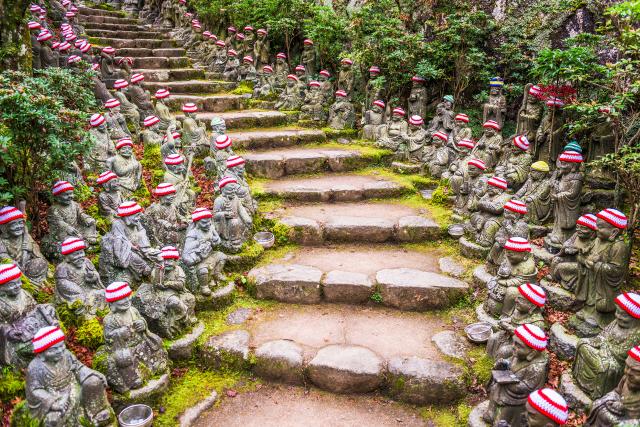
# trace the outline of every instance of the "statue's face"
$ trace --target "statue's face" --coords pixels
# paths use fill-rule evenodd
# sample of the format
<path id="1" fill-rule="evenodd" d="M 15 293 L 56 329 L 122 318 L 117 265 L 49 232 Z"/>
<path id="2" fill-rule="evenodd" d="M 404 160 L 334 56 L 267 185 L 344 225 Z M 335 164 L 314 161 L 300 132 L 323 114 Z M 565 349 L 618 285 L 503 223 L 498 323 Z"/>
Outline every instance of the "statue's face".
<path id="1" fill-rule="evenodd" d="M 432 145 L 436 146 L 437 147 L 441 146 L 443 142 L 440 138 L 435 137 L 433 138 L 432 139 Z M 417 129 L 418 127 L 411 125 L 411 128 L 414 129 L 414 128 Z"/>
<path id="2" fill-rule="evenodd" d="M 122 157 L 126 158 L 130 158 L 132 155 L 133 154 L 132 147 L 128 146 L 124 146 L 126 147 L 122 147 L 118 152 Z"/>
<path id="3" fill-rule="evenodd" d="M 469 177 L 470 175 L 472 178 L 476 178 L 482 174 L 482 170 L 473 165 L 469 165 L 468 168 Z"/>
<path id="4" fill-rule="evenodd" d="M 511 148 L 511 152 L 514 154 L 519 154 L 523 153 L 523 150 L 520 148 L 514 145 L 512 145 Z"/>
<path id="5" fill-rule="evenodd" d="M 444 108 L 447 110 L 451 110 L 453 106 L 453 105 L 450 101 L 446 100 L 444 102 Z"/>
<path id="6" fill-rule="evenodd" d="M 568 173 L 572 171 L 574 167 L 574 163 L 569 162 L 558 161 L 556 164 L 561 173 Z"/>
<path id="7" fill-rule="evenodd" d="M 110 308 L 112 311 L 121 312 L 129 310 L 131 306 L 131 298 L 132 297 L 128 296 L 124 298 L 110 303 Z"/>
<path id="8" fill-rule="evenodd" d="M 292 87 L 297 83 L 293 80 L 292 79 L 288 79 L 287 86 L 291 88 Z"/>
<path id="9" fill-rule="evenodd" d="M 531 177 L 533 181 L 539 181 L 546 177 L 547 173 L 542 171 L 532 170 L 530 172 L 530 177 Z"/>
<path id="10" fill-rule="evenodd" d="M 491 87 L 490 90 L 490 95 L 495 96 L 499 95 L 500 93 L 500 88 L 496 87 Z"/>
<path id="11" fill-rule="evenodd" d="M 640 321 L 632 316 L 623 309 L 618 306 L 616 306 L 615 318 L 619 327 L 623 329 L 629 329 L 638 327 Z"/>
<path id="12" fill-rule="evenodd" d="M 7 234 L 11 237 L 16 238 L 20 237 L 24 234 L 25 226 L 24 219 L 18 219 L 13 221 L 12 221 L 5 225 L 0 226 L 3 233 L 1 234 Z"/>
<path id="13" fill-rule="evenodd" d="M 461 128 L 465 126 L 467 124 L 464 121 L 460 120 L 455 120 L 455 125 L 459 128 Z"/>
<path id="14" fill-rule="evenodd" d="M 394 114 L 393 116 L 392 114 L 392 121 L 394 122 L 398 122 L 402 120 L 402 116 Z"/>
<path id="15" fill-rule="evenodd" d="M 65 206 L 70 205 L 72 201 L 73 203 L 74 197 L 73 191 L 66 191 L 56 196 L 55 197 L 58 203 Z"/>
<path id="16" fill-rule="evenodd" d="M 131 227 L 136 227 L 140 225 L 141 213 L 135 213 L 135 214 L 123 217 L 122 219 L 126 226 Z"/>
<path id="17" fill-rule="evenodd" d="M 82 267 L 84 263 L 85 254 L 85 250 L 79 250 L 64 256 L 66 262 L 78 268 Z"/>
<path id="18" fill-rule="evenodd" d="M 161 203 L 164 205 L 170 205 L 175 201 L 176 197 L 176 193 L 172 193 L 164 196 L 161 198 Z"/>
<path id="19" fill-rule="evenodd" d="M 277 60 L 277 64 L 284 64 L 285 62 L 286 61 L 282 58 L 278 58 Z"/>
<path id="20" fill-rule="evenodd" d="M 518 264 L 522 262 L 528 258 L 529 254 L 529 252 L 519 252 L 510 250 L 506 250 L 505 253 L 506 257 L 512 265 Z"/>
<path id="21" fill-rule="evenodd" d="M 208 231 L 210 229 L 211 225 L 211 218 L 205 218 L 198 221 L 197 222 L 197 226 L 200 230 L 204 231 Z"/>
<path id="22" fill-rule="evenodd" d="M 120 106 L 116 106 L 111 109 L 113 114 L 119 114 L 120 112 Z"/>
<path id="23" fill-rule="evenodd" d="M 0 297 L 7 297 L 11 299 L 15 298 L 20 294 L 22 283 L 20 278 L 18 278 L 4 284 L 5 285 L 0 285 Z"/>
<path id="24" fill-rule="evenodd" d="M 502 190 L 492 185 L 487 185 L 487 194 L 490 196 L 495 196 L 499 194 Z M 506 212 L 508 211 L 505 211 L 504 214 L 506 217 Z"/>
<path id="25" fill-rule="evenodd" d="M 516 357 L 520 360 L 526 360 L 533 351 L 536 351 L 523 342 L 520 338 L 513 334 L 513 339 L 514 353 Z"/>
<path id="26" fill-rule="evenodd" d="M 347 63 L 342 63 L 342 69 L 346 71 L 347 71 L 351 69 L 351 65 Z"/>
<path id="27" fill-rule="evenodd" d="M 45 361 L 52 363 L 59 362 L 62 358 L 66 349 L 64 342 L 60 342 L 50 347 L 41 353 Z"/>
<path id="28" fill-rule="evenodd" d="M 496 133 L 495 129 L 491 128 L 485 128 L 484 134 L 488 137 L 492 137 L 496 135 Z"/>
<path id="29" fill-rule="evenodd" d="M 163 262 L 164 269 L 167 271 L 171 271 L 175 269 L 177 264 L 177 260 L 175 259 L 164 259 Z"/>
<path id="30" fill-rule="evenodd" d="M 222 194 L 227 197 L 231 197 L 235 195 L 236 191 L 235 192 L 236 188 L 235 189 L 234 184 L 233 183 L 225 186 L 222 190 Z"/>
<path id="31" fill-rule="evenodd" d="M 533 304 L 528 300 L 521 294 L 519 293 L 517 297 L 516 296 L 515 306 L 516 310 L 521 313 L 526 313 L 530 311 L 532 311 L 530 310 L 536 306 Z"/>
<path id="32" fill-rule="evenodd" d="M 234 173 L 238 176 L 243 177 L 245 173 L 245 169 L 244 165 L 240 165 L 232 168 L 233 172 Z"/>
<path id="33" fill-rule="evenodd" d="M 539 412 L 534 408 L 527 402 L 526 405 L 526 414 L 528 425 L 530 427 L 544 427 L 550 424 L 552 421 L 544 415 Z"/>
<path id="34" fill-rule="evenodd" d="M 372 111 L 379 114 L 380 112 L 381 114 L 382 110 L 379 106 L 375 105 L 372 106 Z"/>
<path id="35" fill-rule="evenodd" d="M 119 185 L 117 177 L 104 184 L 104 189 L 109 192 L 117 190 Z"/>
<path id="36" fill-rule="evenodd" d="M 519 219 L 520 217 L 520 215 L 512 211 L 505 209 L 503 215 L 505 219 L 511 221 L 515 221 Z"/>
<path id="37" fill-rule="evenodd" d="M 579 238 L 588 239 L 593 238 L 595 232 L 591 229 L 590 228 L 580 224 L 576 224 L 576 232 Z"/>
<path id="38" fill-rule="evenodd" d="M 610 224 L 606 221 L 602 219 L 598 218 L 597 221 L 597 229 L 596 233 L 598 238 L 602 240 L 612 240 L 616 238 L 619 233 L 619 229 Z"/>
<path id="39" fill-rule="evenodd" d="M 155 124 L 150 127 L 150 130 L 157 133 L 159 130 L 159 123 L 157 124 Z"/>
<path id="40" fill-rule="evenodd" d="M 107 127 L 105 123 L 101 123 L 97 128 L 98 131 L 102 133 L 106 133 L 107 131 Z"/>
<path id="41" fill-rule="evenodd" d="M 640 391 L 640 362 L 629 356 L 626 360 L 625 368 L 624 373 L 626 377 L 627 382 L 626 383 L 631 391 Z"/>

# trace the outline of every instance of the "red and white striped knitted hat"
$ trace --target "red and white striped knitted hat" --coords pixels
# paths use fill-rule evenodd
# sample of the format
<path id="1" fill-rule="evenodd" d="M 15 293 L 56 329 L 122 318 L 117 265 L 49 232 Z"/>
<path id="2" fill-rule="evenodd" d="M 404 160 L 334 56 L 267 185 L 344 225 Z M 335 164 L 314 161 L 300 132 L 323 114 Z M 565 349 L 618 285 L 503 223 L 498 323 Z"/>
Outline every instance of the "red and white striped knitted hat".
<path id="1" fill-rule="evenodd" d="M 24 214 L 18 209 L 12 206 L 4 206 L 0 211 L 0 224 L 6 224 L 13 221 L 20 219 L 24 219 Z"/>
<path id="2" fill-rule="evenodd" d="M 233 183 L 237 183 L 237 181 L 235 178 L 231 177 L 223 177 L 218 183 L 218 185 L 219 189 L 223 189 L 226 185 Z"/>
<path id="3" fill-rule="evenodd" d="M 535 325 L 531 324 L 525 324 L 519 326 L 515 329 L 514 334 L 522 340 L 526 344 L 531 348 L 538 351 L 542 351 L 546 349 L 547 343 L 547 339 L 546 335 L 542 329 Z"/>
<path id="4" fill-rule="evenodd" d="M 153 191 L 154 195 L 159 196 L 165 196 L 167 195 L 176 193 L 176 189 L 174 185 L 170 183 L 160 183 Z"/>
<path id="5" fill-rule="evenodd" d="M 505 190 L 507 189 L 508 185 L 507 181 L 506 180 L 502 178 L 497 176 L 492 176 L 487 182 L 487 184 L 500 189 Z"/>
<path id="6" fill-rule="evenodd" d="M 207 30 L 202 33 L 203 36 L 208 38 L 211 34 L 211 32 Z"/>
<path id="7" fill-rule="evenodd" d="M 540 413 L 560 425 L 565 425 L 569 415 L 566 401 L 561 395 L 554 390 L 549 388 L 544 388 L 532 392 L 528 397 L 528 403 Z"/>
<path id="8" fill-rule="evenodd" d="M 523 150 L 524 151 L 528 150 L 530 144 L 526 136 L 524 135 L 521 135 L 514 137 L 513 141 L 514 145 Z"/>
<path id="9" fill-rule="evenodd" d="M 414 75 L 411 80 L 414 82 L 420 83 L 424 83 L 426 81 L 425 78 L 422 77 L 417 75 Z"/>
<path id="10" fill-rule="evenodd" d="M 37 354 L 42 352 L 55 345 L 65 340 L 65 336 L 62 330 L 57 326 L 48 326 L 46 327 L 40 328 L 32 338 L 33 352 Z"/>
<path id="11" fill-rule="evenodd" d="M 227 30 L 228 32 L 233 33 L 237 32 L 237 29 L 233 26 L 229 26 Z"/>
<path id="12" fill-rule="evenodd" d="M 65 52 L 71 48 L 73 46 L 67 42 L 63 42 L 59 45 L 58 50 L 64 52 Z"/>
<path id="13" fill-rule="evenodd" d="M 76 16 L 75 12 L 69 11 L 65 13 L 65 17 L 70 18 L 74 17 Z"/>
<path id="14" fill-rule="evenodd" d="M 215 142 L 215 147 L 220 150 L 228 147 L 231 146 L 232 142 L 231 138 L 227 135 L 226 134 L 222 134 L 218 136 L 217 135 Z"/>
<path id="15" fill-rule="evenodd" d="M 94 64 L 92 64 L 90 69 L 93 71 L 97 71 L 100 70 L 100 64 L 96 63 Z"/>
<path id="16" fill-rule="evenodd" d="M 400 107 L 397 107 L 393 109 L 392 114 L 394 115 L 401 116 L 405 116 L 406 114 L 404 110 Z"/>
<path id="17" fill-rule="evenodd" d="M 60 42 L 56 41 L 54 41 L 51 46 L 52 50 L 56 50 L 60 46 Z"/>
<path id="18" fill-rule="evenodd" d="M 131 57 L 122 57 L 117 60 L 117 64 L 120 65 L 126 62 L 130 65 L 133 65 L 133 58 Z"/>
<path id="19" fill-rule="evenodd" d="M 153 115 L 152 116 L 148 116 L 144 119 L 143 123 L 145 127 L 150 127 L 160 122 L 160 120 L 157 116 Z"/>
<path id="20" fill-rule="evenodd" d="M 373 74 L 379 74 L 381 70 L 380 69 L 378 66 L 371 66 L 368 71 Z"/>
<path id="21" fill-rule="evenodd" d="M 243 62 L 248 63 L 253 63 L 253 59 L 252 56 L 248 55 L 247 55 L 243 57 Z"/>
<path id="22" fill-rule="evenodd" d="M 237 56 L 237 52 L 233 49 L 230 49 L 227 51 L 227 55 L 233 57 Z"/>
<path id="23" fill-rule="evenodd" d="M 41 29 L 41 24 L 37 22 L 33 21 L 29 21 L 27 25 L 28 27 L 28 29 L 32 30 Z"/>
<path id="24" fill-rule="evenodd" d="M 109 109 L 113 108 L 118 107 L 121 105 L 119 100 L 115 99 L 116 98 L 112 98 L 107 101 L 104 103 L 105 108 L 109 108 Z"/>
<path id="25" fill-rule="evenodd" d="M 495 130 L 501 130 L 501 128 L 499 124 L 495 121 L 493 120 L 489 120 L 483 124 L 483 127 L 486 128 L 491 128 Z"/>
<path id="26" fill-rule="evenodd" d="M 583 161 L 583 157 L 581 153 L 574 151 L 564 151 L 558 158 L 559 161 L 571 163 L 582 163 Z"/>
<path id="27" fill-rule="evenodd" d="M 518 287 L 518 291 L 528 300 L 535 305 L 539 307 L 543 307 L 546 301 L 546 294 L 542 287 L 535 284 L 530 283 L 526 283 Z"/>
<path id="28" fill-rule="evenodd" d="M 482 171 L 486 170 L 486 165 L 482 160 L 475 158 L 468 161 L 467 164 L 471 166 L 471 165 L 476 167 L 479 169 L 484 170 Z"/>
<path id="29" fill-rule="evenodd" d="M 520 237 L 512 237 L 507 240 L 504 245 L 504 249 L 516 252 L 531 252 L 531 246 L 528 240 Z"/>
<path id="30" fill-rule="evenodd" d="M 596 216 L 601 219 L 618 228 L 623 229 L 627 228 L 628 221 L 626 215 L 616 209 L 611 208 L 607 208 L 599 212 Z"/>
<path id="31" fill-rule="evenodd" d="M 67 181 L 64 181 L 60 180 L 62 181 L 58 181 L 53 185 L 52 190 L 52 194 L 54 195 L 58 195 L 68 191 L 73 191 L 74 187 Z"/>
<path id="32" fill-rule="evenodd" d="M 111 46 L 107 46 L 102 49 L 103 54 L 104 53 L 109 54 L 114 54 L 116 50 L 112 47 Z"/>
<path id="33" fill-rule="evenodd" d="M 167 165 L 175 165 L 182 164 L 185 160 L 183 156 L 179 154 L 171 154 L 164 158 L 164 163 Z"/>
<path id="34" fill-rule="evenodd" d="M 181 138 L 181 134 L 176 131 L 173 131 L 171 134 L 174 140 L 180 139 Z M 164 135 L 163 138 L 164 141 L 168 140 L 167 139 L 167 135 Z"/>
<path id="35" fill-rule="evenodd" d="M 548 97 L 550 98 L 546 101 L 546 105 L 549 106 L 560 108 L 564 106 L 565 104 L 560 98 L 554 97 Z"/>
<path id="36" fill-rule="evenodd" d="M 640 362 L 640 346 L 635 346 L 629 350 L 627 354 L 635 360 Z"/>
<path id="37" fill-rule="evenodd" d="M 221 47 L 225 47 L 226 45 L 224 41 L 222 40 L 217 40 L 215 44 L 217 46 Z"/>
<path id="38" fill-rule="evenodd" d="M 217 35 L 213 34 L 210 34 L 209 37 L 210 40 L 217 41 L 218 39 Z"/>
<path id="39" fill-rule="evenodd" d="M 290 74 L 288 76 L 287 74 L 287 79 L 297 81 L 299 81 L 298 77 L 296 75 Z"/>
<path id="40" fill-rule="evenodd" d="M 177 248 L 173 246 L 166 246 L 162 248 L 161 249 L 160 257 L 163 259 L 178 259 L 181 257 Z"/>
<path id="41" fill-rule="evenodd" d="M 349 58 L 343 58 L 341 61 L 342 64 L 351 65 L 353 65 L 353 60 L 352 60 Z"/>
<path id="42" fill-rule="evenodd" d="M 384 109 L 386 105 L 385 104 L 383 100 L 375 100 L 373 103 L 373 105 L 380 107 L 382 109 Z"/>
<path id="43" fill-rule="evenodd" d="M 533 96 L 538 97 L 542 95 L 542 90 L 538 85 L 534 85 L 529 88 L 529 94 Z"/>
<path id="44" fill-rule="evenodd" d="M 329 71 L 325 70 L 321 70 L 319 73 L 320 75 L 328 78 L 331 75 Z"/>
<path id="45" fill-rule="evenodd" d="M 36 40 L 40 42 L 50 40 L 53 36 L 50 32 L 46 30 L 42 30 L 38 35 Z"/>
<path id="46" fill-rule="evenodd" d="M 105 290 L 105 298 L 107 302 L 111 303 L 128 297 L 132 294 L 132 290 L 127 282 L 112 282 Z"/>
<path id="47" fill-rule="evenodd" d="M 114 82 L 114 88 L 116 89 L 120 89 L 128 87 L 129 83 L 125 80 L 123 79 L 119 79 Z"/>
<path id="48" fill-rule="evenodd" d="M 458 113 L 455 117 L 456 122 L 457 121 L 461 121 L 465 123 L 469 123 L 469 118 L 467 114 L 462 113 Z"/>
<path id="49" fill-rule="evenodd" d="M 125 147 L 130 146 L 128 147 L 133 147 L 133 142 L 130 137 L 125 137 L 118 139 L 115 146 L 118 150 Z"/>
<path id="50" fill-rule="evenodd" d="M 135 83 L 144 81 L 145 78 L 143 74 L 139 73 L 134 73 L 131 77 L 130 79 L 131 83 Z"/>
<path id="51" fill-rule="evenodd" d="M 213 217 L 213 213 L 208 209 L 203 207 L 201 208 L 196 208 L 192 214 L 192 222 L 196 222 L 200 220 Z"/>
<path id="52" fill-rule="evenodd" d="M 87 247 L 83 240 L 75 237 L 69 237 L 63 241 L 61 247 L 61 251 L 62 255 L 67 255 L 77 251 L 86 249 Z"/>
<path id="53" fill-rule="evenodd" d="M 231 156 L 227 158 L 226 163 L 226 167 L 229 168 L 239 166 L 245 164 L 245 160 L 241 157 L 236 155 L 235 156 Z"/>
<path id="54" fill-rule="evenodd" d="M 80 47 L 80 51 L 83 53 L 87 53 L 92 47 L 93 46 L 89 43 L 83 43 Z"/>
<path id="55" fill-rule="evenodd" d="M 305 44 L 303 45 L 312 45 L 315 43 L 310 39 L 304 39 L 303 43 Z"/>
<path id="56" fill-rule="evenodd" d="M 102 185 L 111 180 L 117 178 L 117 176 L 114 172 L 110 171 L 106 171 L 102 173 L 101 173 L 97 179 L 96 178 L 96 183 Z"/>
<path id="57" fill-rule="evenodd" d="M 417 126 L 421 126 L 424 124 L 424 120 L 418 115 L 414 115 L 409 118 L 409 123 L 412 125 Z M 435 135 L 436 134 L 432 135 L 435 136 Z"/>
<path id="58" fill-rule="evenodd" d="M 316 81 L 310 81 L 309 84 L 310 87 L 315 87 L 319 88 L 321 86 L 320 82 Z"/>
<path id="59" fill-rule="evenodd" d="M 286 59 L 287 57 L 285 53 L 281 52 L 279 52 L 276 56 L 277 59 Z"/>
<path id="60" fill-rule="evenodd" d="M 169 97 L 170 96 L 170 92 L 166 89 L 158 89 L 155 94 L 154 97 L 157 99 L 164 99 Z"/>
<path id="61" fill-rule="evenodd" d="M 470 139 L 463 139 L 459 141 L 457 145 L 461 147 L 470 148 L 468 149 L 473 149 L 475 145 L 474 141 Z"/>
<path id="62" fill-rule="evenodd" d="M 305 69 L 304 65 L 297 65 L 294 70 L 297 71 L 303 71 L 303 72 L 307 70 Z"/>
<path id="63" fill-rule="evenodd" d="M 261 28 L 257 30 L 257 34 L 261 35 L 265 35 L 267 34 L 267 30 L 263 28 Z"/>
<path id="64" fill-rule="evenodd" d="M 255 30 L 254 29 L 252 26 L 248 25 L 244 27 L 244 31 L 246 32 L 250 32 Z"/>
<path id="65" fill-rule="evenodd" d="M 87 41 L 83 39 L 77 39 L 74 43 L 75 47 L 79 48 L 85 44 L 87 43 Z"/>
<path id="66" fill-rule="evenodd" d="M 239 40 L 244 40 L 246 38 L 244 34 L 242 33 L 237 33 L 236 35 L 236 39 Z"/>
<path id="67" fill-rule="evenodd" d="M 263 65 L 263 72 L 268 73 L 269 73 L 269 74 L 273 72 L 273 68 L 269 65 L 265 65 L 264 67 Z"/>
<path id="68" fill-rule="evenodd" d="M 186 113 L 194 113 L 198 111 L 198 108 L 196 104 L 194 103 L 187 103 L 182 106 L 182 111 Z"/>
<path id="69" fill-rule="evenodd" d="M 511 199 L 504 205 L 504 209 L 523 215 L 527 214 L 527 207 L 525 203 L 521 201 L 515 199 Z"/>
<path id="70" fill-rule="evenodd" d="M 17 265 L 12 263 L 13 264 L 4 264 L 0 265 L 0 286 L 19 278 L 22 276 L 22 272 Z"/>
<path id="71" fill-rule="evenodd" d="M 335 96 L 338 97 L 347 97 L 347 92 L 343 90 L 339 90 L 335 92 Z"/>
<path id="72" fill-rule="evenodd" d="M 597 219 L 596 215 L 590 214 L 585 214 L 578 218 L 577 222 L 575 223 L 586 227 L 587 227 L 595 231 L 597 230 Z"/>
<path id="73" fill-rule="evenodd" d="M 134 201 L 127 201 L 120 204 L 117 209 L 117 213 L 118 217 L 125 217 L 140 213 L 144 210 L 142 208 L 138 203 Z"/>
<path id="74" fill-rule="evenodd" d="M 629 314 L 633 317 L 639 319 L 640 317 L 640 295 L 634 292 L 624 292 L 617 296 L 615 300 L 616 303 Z"/>
<path id="75" fill-rule="evenodd" d="M 31 5 L 30 6 L 30 12 L 35 13 L 41 13 L 39 12 L 43 9 L 40 6 L 33 4 Z"/>
<path id="76" fill-rule="evenodd" d="M 201 24 L 198 22 L 194 22 L 193 24 L 192 22 L 192 27 L 195 28 L 201 28 Z"/>
<path id="77" fill-rule="evenodd" d="M 441 140 L 441 141 L 445 142 L 448 140 L 448 136 L 446 133 L 439 131 L 437 131 L 433 133 L 432 138 L 436 138 Z"/>
<path id="78" fill-rule="evenodd" d="M 75 40 L 76 40 L 77 36 L 71 31 L 69 32 L 68 32 L 64 35 L 65 39 L 67 42 L 71 42 Z"/>
<path id="79" fill-rule="evenodd" d="M 94 113 L 90 118 L 90 125 L 93 127 L 97 127 L 103 124 L 106 120 L 103 115 L 99 113 Z"/>

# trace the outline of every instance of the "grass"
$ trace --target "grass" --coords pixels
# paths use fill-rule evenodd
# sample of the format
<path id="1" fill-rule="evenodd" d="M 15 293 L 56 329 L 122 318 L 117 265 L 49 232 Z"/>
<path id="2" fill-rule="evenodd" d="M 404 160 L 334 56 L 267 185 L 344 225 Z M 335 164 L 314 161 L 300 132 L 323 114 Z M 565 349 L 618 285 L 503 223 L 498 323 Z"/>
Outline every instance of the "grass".
<path id="1" fill-rule="evenodd" d="M 467 403 L 461 403 L 456 406 L 435 406 L 425 407 L 420 410 L 420 414 L 425 420 L 429 421 L 437 427 L 466 427 L 470 413 L 472 408 Z"/>

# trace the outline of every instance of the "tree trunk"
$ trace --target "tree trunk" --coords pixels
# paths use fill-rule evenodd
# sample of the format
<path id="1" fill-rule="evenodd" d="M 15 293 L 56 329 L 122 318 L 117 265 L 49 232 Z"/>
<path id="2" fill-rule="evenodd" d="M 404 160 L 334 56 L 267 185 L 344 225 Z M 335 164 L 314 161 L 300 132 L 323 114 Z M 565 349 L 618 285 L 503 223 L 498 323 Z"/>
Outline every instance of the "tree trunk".
<path id="1" fill-rule="evenodd" d="M 15 70 L 30 71 L 31 67 L 31 55 L 30 36 L 28 30 L 22 21 L 29 4 L 29 0 L 0 0 L 0 72 L 8 69 Z"/>

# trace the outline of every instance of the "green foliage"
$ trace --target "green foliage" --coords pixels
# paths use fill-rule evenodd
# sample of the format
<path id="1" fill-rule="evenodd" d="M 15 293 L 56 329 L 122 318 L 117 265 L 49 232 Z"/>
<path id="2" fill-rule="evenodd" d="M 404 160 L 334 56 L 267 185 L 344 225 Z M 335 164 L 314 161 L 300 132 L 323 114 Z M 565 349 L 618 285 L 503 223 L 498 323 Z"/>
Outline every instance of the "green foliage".
<path id="1" fill-rule="evenodd" d="M 9 402 L 16 397 L 24 397 L 25 380 L 23 374 L 18 370 L 11 366 L 5 366 L 0 369 L 0 401 L 5 403 Z"/>
<path id="2" fill-rule="evenodd" d="M 90 199 L 93 195 L 93 193 L 92 188 L 85 184 L 81 183 L 74 187 L 74 194 L 75 200 L 79 203 L 85 202 L 86 201 Z"/>
<path id="3" fill-rule="evenodd" d="M 467 369 L 466 376 L 467 374 L 467 382 L 471 383 L 474 378 L 477 384 L 487 384 L 491 378 L 491 374 L 494 364 L 494 360 L 488 355 L 483 347 L 475 347 L 468 352 L 469 361 L 470 362 L 464 365 Z"/>
<path id="4" fill-rule="evenodd" d="M 250 82 L 246 81 L 242 81 L 231 93 L 235 95 L 253 94 L 253 84 Z"/>
<path id="5" fill-rule="evenodd" d="M 42 423 L 38 420 L 31 417 L 26 401 L 24 399 L 15 405 L 13 413 L 11 418 L 10 425 L 12 427 L 41 427 Z"/>
<path id="6" fill-rule="evenodd" d="M 604 66 L 599 65 L 597 61 L 598 59 L 594 49 L 588 47 L 577 46 L 567 49 L 544 49 L 537 54 L 532 71 L 532 74 L 540 83 L 557 85 L 563 83 L 579 83 L 591 80 L 593 74 L 604 71 Z"/>
<path id="7" fill-rule="evenodd" d="M 372 293 L 370 297 L 370 300 L 376 303 L 380 304 L 383 302 L 383 298 L 379 291 L 375 291 L 377 292 Z"/>
<path id="8" fill-rule="evenodd" d="M 420 415 L 425 419 L 432 422 L 435 427 L 466 427 L 471 410 L 471 407 L 465 403 L 461 403 L 454 407 L 428 407 L 424 408 L 420 411 Z"/>
<path id="9" fill-rule="evenodd" d="M 92 217 L 92 218 L 96 220 L 96 227 L 99 233 L 102 235 L 106 234 L 110 229 L 111 222 L 110 219 L 103 217 L 100 213 L 98 203 L 87 206 L 85 209 L 85 213 Z"/>
<path id="10" fill-rule="evenodd" d="M 78 343 L 90 349 L 95 350 L 104 343 L 103 328 L 101 324 L 97 318 L 93 317 L 83 322 L 78 328 L 75 333 L 75 337 Z"/>

